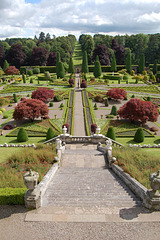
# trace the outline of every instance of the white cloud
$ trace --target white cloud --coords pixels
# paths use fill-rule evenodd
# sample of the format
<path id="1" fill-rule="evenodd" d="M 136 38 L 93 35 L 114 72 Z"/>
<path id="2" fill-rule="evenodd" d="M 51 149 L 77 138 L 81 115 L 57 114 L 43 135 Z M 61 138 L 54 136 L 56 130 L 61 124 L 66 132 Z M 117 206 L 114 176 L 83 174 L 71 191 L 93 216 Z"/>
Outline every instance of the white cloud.
<path id="1" fill-rule="evenodd" d="M 160 22 L 160 12 L 158 13 L 153 12 L 150 14 L 147 13 L 142 15 L 137 18 L 137 22 L 143 22 L 141 23 L 150 22 Z"/>
<path id="2" fill-rule="evenodd" d="M 121 0 L 123 1 L 115 0 L 66 0 L 42 0 L 38 3 L 34 4 L 25 2 L 25 0 L 1 0 L 0 9 L 1 12 L 0 17 L 0 38 L 11 37 L 27 36 L 28 32 L 33 37 L 36 33 L 38 36 L 41 31 L 46 33 L 49 32 L 52 36 L 52 33 L 56 35 L 65 35 L 68 33 L 88 33 L 86 32 L 94 33 L 103 32 L 107 34 L 111 33 L 115 33 L 119 34 L 124 33 L 137 33 L 141 32 L 146 33 L 154 33 L 160 31 L 159 23 L 160 21 L 160 13 L 156 11 L 160 8 L 160 0 Z"/>

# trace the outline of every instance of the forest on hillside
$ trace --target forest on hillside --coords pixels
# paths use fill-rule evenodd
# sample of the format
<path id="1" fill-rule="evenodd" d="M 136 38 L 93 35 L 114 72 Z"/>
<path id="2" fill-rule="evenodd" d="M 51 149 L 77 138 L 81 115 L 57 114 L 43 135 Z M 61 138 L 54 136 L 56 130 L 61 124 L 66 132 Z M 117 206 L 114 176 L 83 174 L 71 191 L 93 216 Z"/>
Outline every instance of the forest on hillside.
<path id="1" fill-rule="evenodd" d="M 115 55 L 117 64 L 120 65 L 125 64 L 125 60 L 128 53 L 131 53 L 132 64 L 138 64 L 140 60 L 141 55 L 144 54 L 145 56 L 146 66 L 156 61 L 158 64 L 160 61 L 160 34 L 144 34 L 140 34 L 132 35 L 131 36 L 127 35 L 120 36 L 120 35 L 114 37 L 112 36 L 101 34 L 96 34 L 92 37 L 91 35 L 85 34 L 80 35 L 79 40 L 82 50 L 87 52 L 88 62 L 90 65 L 94 64 L 97 55 L 98 54 L 101 65 L 110 65 L 111 59 Z M 63 63 L 68 64 L 70 57 L 73 53 L 76 41 L 77 41 L 75 36 L 71 34 L 67 36 L 58 37 L 54 36 L 51 37 L 49 33 L 45 35 L 42 31 L 37 38 L 35 35 L 34 39 L 28 38 L 7 38 L 4 40 L 0 40 L 0 65 L 3 69 L 4 62 L 6 59 L 9 64 L 19 68 L 22 66 L 56 66 L 56 53 L 59 52 Z"/>

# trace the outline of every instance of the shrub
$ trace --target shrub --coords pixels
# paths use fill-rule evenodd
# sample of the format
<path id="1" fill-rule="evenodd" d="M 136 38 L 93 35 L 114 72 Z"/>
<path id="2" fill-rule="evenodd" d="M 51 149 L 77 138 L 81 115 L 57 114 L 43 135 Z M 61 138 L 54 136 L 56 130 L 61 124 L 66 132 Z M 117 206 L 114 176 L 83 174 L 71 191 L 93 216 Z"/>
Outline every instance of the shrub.
<path id="1" fill-rule="evenodd" d="M 53 107 L 53 102 L 50 102 L 49 105 L 49 107 Z"/>
<path id="2" fill-rule="evenodd" d="M 102 95 L 98 95 L 94 97 L 94 100 L 97 102 L 101 102 L 102 104 L 103 100 L 103 96 Z"/>
<path id="3" fill-rule="evenodd" d="M 107 115 L 106 118 L 112 119 L 113 117 L 114 119 L 114 115 Z"/>
<path id="4" fill-rule="evenodd" d="M 113 126 L 110 126 L 108 129 L 106 136 L 109 138 L 113 139 L 111 140 L 116 140 L 115 132 Z"/>
<path id="5" fill-rule="evenodd" d="M 98 125 L 94 123 L 92 124 L 91 125 L 91 131 L 92 133 L 96 133 L 97 126 Z"/>
<path id="6" fill-rule="evenodd" d="M 54 97 L 54 101 L 57 102 L 59 102 L 63 100 L 63 96 L 59 95 L 55 95 Z"/>
<path id="7" fill-rule="evenodd" d="M 40 69 L 38 68 L 34 68 L 33 70 L 33 74 L 39 74 L 40 73 Z"/>
<path id="8" fill-rule="evenodd" d="M 149 130 L 156 133 L 159 129 L 155 127 L 151 127 Z"/>
<path id="9" fill-rule="evenodd" d="M 64 106 L 64 104 L 62 102 L 60 105 L 61 110 Z"/>
<path id="10" fill-rule="evenodd" d="M 11 101 L 7 98 L 0 98 L 0 106 L 8 105 L 10 102 Z"/>
<path id="11" fill-rule="evenodd" d="M 97 104 L 95 102 L 94 109 L 94 110 L 98 110 Z"/>
<path id="12" fill-rule="evenodd" d="M 0 111 L 0 116 L 2 113 L 2 111 Z"/>
<path id="13" fill-rule="evenodd" d="M 105 106 L 109 106 L 108 98 L 105 98 L 104 101 Z"/>
<path id="14" fill-rule="evenodd" d="M 46 136 L 46 140 L 49 140 L 55 137 L 55 132 L 54 132 L 52 127 L 50 127 L 47 132 Z"/>
<path id="15" fill-rule="evenodd" d="M 5 74 L 8 75 L 15 75 L 13 74 L 18 75 L 19 74 L 19 70 L 14 66 L 10 66 L 5 70 Z"/>
<path id="16" fill-rule="evenodd" d="M 147 98 L 147 101 L 151 101 L 151 97 L 149 95 Z"/>
<path id="17" fill-rule="evenodd" d="M 113 88 L 109 90 L 108 89 L 107 96 L 108 97 L 112 97 L 110 98 L 117 99 L 118 101 L 118 99 L 122 100 L 127 97 L 127 94 L 125 90 L 123 89 L 117 88 Z"/>
<path id="18" fill-rule="evenodd" d="M 10 125 L 8 124 L 6 125 L 5 125 L 3 129 L 6 130 L 10 130 L 14 128 Z"/>
<path id="19" fill-rule="evenodd" d="M 86 82 L 82 82 L 81 84 L 81 88 L 87 88 L 87 83 Z"/>
<path id="20" fill-rule="evenodd" d="M 7 119 L 9 116 L 5 113 L 3 113 L 3 119 Z"/>
<path id="21" fill-rule="evenodd" d="M 64 78 L 65 74 L 64 66 L 62 62 L 59 62 L 57 66 L 57 78 Z"/>
<path id="22" fill-rule="evenodd" d="M 22 75 L 23 83 L 26 83 L 26 77 L 23 73 Z"/>
<path id="23" fill-rule="evenodd" d="M 38 88 L 38 89 L 32 92 L 32 94 L 31 98 L 33 99 L 37 99 L 42 101 L 45 102 L 49 99 L 53 99 L 54 95 L 54 91 L 52 89 L 44 88 Z"/>
<path id="24" fill-rule="evenodd" d="M 5 112 L 6 111 L 5 108 L 0 108 L 0 111 Z"/>
<path id="25" fill-rule="evenodd" d="M 112 115 L 116 116 L 117 114 L 117 107 L 114 105 L 113 104 L 110 115 Z"/>
<path id="26" fill-rule="evenodd" d="M 30 82 L 32 85 L 33 83 L 33 79 L 31 77 Z"/>
<path id="27" fill-rule="evenodd" d="M 23 188 L 1 188 L 0 191 L 0 205 L 24 205 L 24 196 L 27 189 Z"/>
<path id="28" fill-rule="evenodd" d="M 124 74 L 123 79 L 124 80 L 128 80 L 128 74 Z"/>
<path id="29" fill-rule="evenodd" d="M 33 74 L 32 70 L 28 70 L 27 73 L 27 75 L 32 76 Z"/>
<path id="30" fill-rule="evenodd" d="M 66 123 L 62 125 L 62 130 L 64 127 L 64 125 L 67 129 L 67 134 L 69 131 L 69 124 Z"/>
<path id="31" fill-rule="evenodd" d="M 15 93 L 13 94 L 14 102 L 17 103 L 18 99 L 17 101 L 17 97 Z"/>
<path id="32" fill-rule="evenodd" d="M 17 141 L 20 142 L 24 142 L 28 141 L 28 136 L 26 130 L 24 128 L 20 128 L 17 135 Z"/>
<path id="33" fill-rule="evenodd" d="M 134 137 L 134 141 L 138 143 L 140 143 L 144 141 L 144 133 L 142 128 L 140 127 L 139 127 L 136 132 Z"/>
<path id="34" fill-rule="evenodd" d="M 133 70 L 131 70 L 131 76 L 134 76 L 135 75 L 135 71 Z"/>

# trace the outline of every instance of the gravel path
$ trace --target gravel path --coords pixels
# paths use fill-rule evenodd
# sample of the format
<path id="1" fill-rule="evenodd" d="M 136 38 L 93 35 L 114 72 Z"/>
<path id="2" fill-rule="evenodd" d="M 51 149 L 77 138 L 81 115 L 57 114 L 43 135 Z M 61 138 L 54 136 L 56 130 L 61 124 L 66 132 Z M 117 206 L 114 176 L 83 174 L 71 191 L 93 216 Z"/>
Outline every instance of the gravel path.
<path id="1" fill-rule="evenodd" d="M 113 222 L 111 223 L 66 223 L 44 222 L 25 222 L 26 210 L 24 207 L 18 206 L 0 206 L 0 240 L 28 240 L 26 239 L 34 240 L 95 240 L 145 240 L 159 240 L 160 230 L 160 222 L 143 222 L 139 223 L 135 222 L 130 223 L 129 221 L 124 223 Z"/>

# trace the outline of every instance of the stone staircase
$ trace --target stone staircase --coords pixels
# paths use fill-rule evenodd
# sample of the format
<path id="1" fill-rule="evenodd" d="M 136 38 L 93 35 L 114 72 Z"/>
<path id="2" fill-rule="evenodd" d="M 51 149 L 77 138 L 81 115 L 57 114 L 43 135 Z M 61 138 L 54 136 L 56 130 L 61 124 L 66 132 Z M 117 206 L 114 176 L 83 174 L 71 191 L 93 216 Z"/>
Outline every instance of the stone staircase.
<path id="1" fill-rule="evenodd" d="M 124 183 L 107 168 L 104 157 L 100 152 L 96 150 L 96 145 L 91 145 L 85 146 L 81 144 L 77 144 L 75 145 L 67 145 L 60 167 L 46 191 L 43 198 L 42 207 L 33 212 L 37 214 L 28 214 L 27 220 L 34 219 L 34 221 L 41 221 L 37 219 L 47 219 L 46 221 L 78 222 L 105 222 L 113 220 L 114 221 L 120 221 L 119 214 L 121 210 L 128 209 L 134 210 L 132 212 L 139 211 L 141 206 L 141 202 L 128 188 Z"/>

